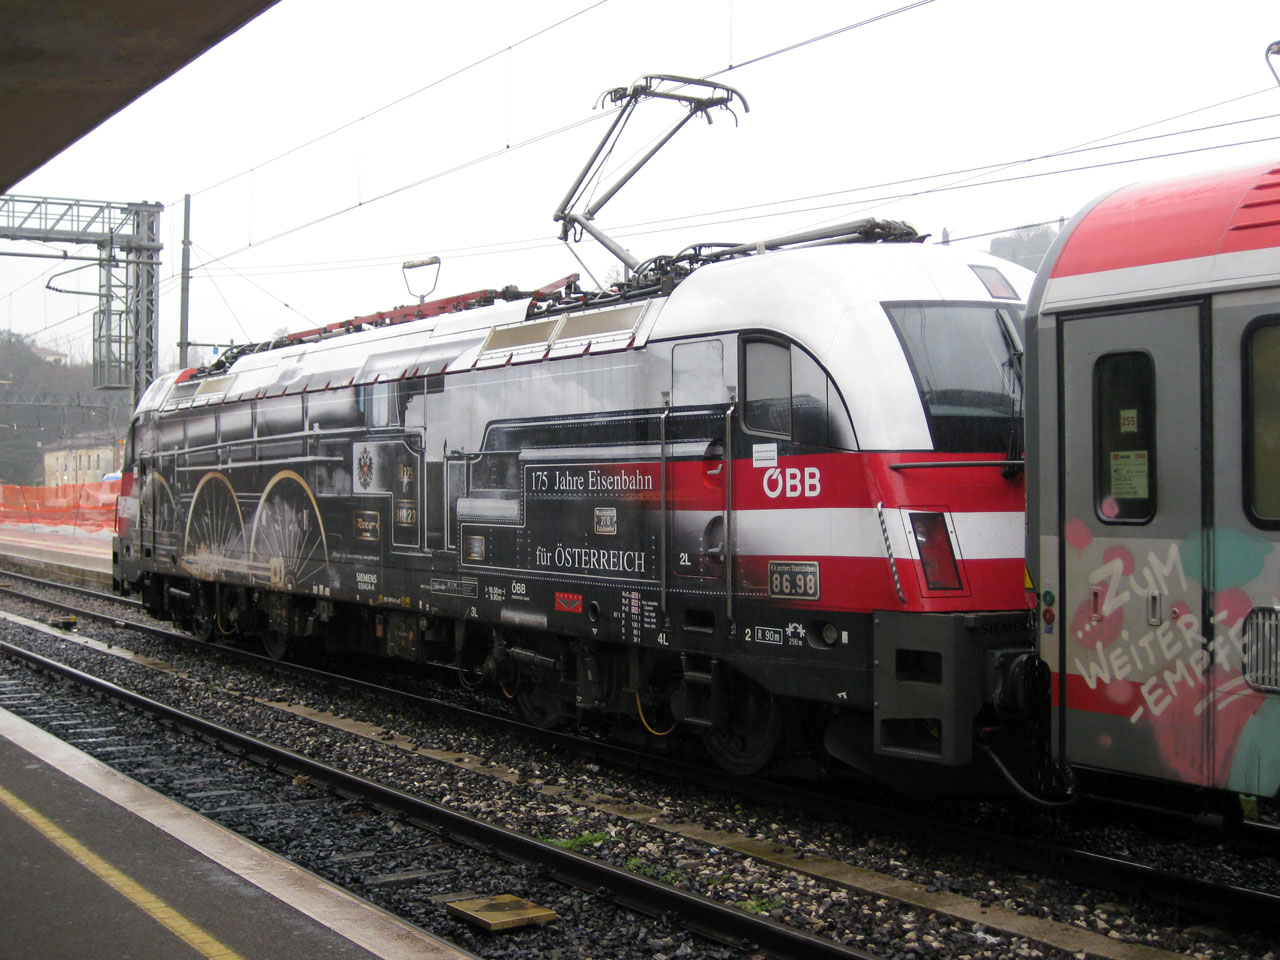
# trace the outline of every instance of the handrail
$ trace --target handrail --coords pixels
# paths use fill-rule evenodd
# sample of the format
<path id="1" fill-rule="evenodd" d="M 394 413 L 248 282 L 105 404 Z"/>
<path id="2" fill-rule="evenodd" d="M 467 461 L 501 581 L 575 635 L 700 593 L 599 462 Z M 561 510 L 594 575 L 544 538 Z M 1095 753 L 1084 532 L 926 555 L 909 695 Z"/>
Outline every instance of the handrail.
<path id="1" fill-rule="evenodd" d="M 670 413 L 669 398 L 666 407 L 659 417 L 660 479 L 660 553 L 659 561 L 660 577 L 660 608 L 663 618 L 663 628 L 666 629 L 668 614 L 668 548 L 667 535 L 668 513 L 667 486 L 667 420 Z"/>
<path id="2" fill-rule="evenodd" d="M 900 581 L 883 511 L 883 502 L 879 502 L 876 506 L 888 559 L 896 591 L 900 601 L 905 604 L 906 600 Z"/>
<path id="3" fill-rule="evenodd" d="M 895 470 L 956 467 L 1012 467 L 1025 466 L 1025 460 L 1017 459 L 1004 459 L 1000 460 L 962 461 L 936 461 L 901 463 L 890 464 L 890 469 Z"/>
<path id="4" fill-rule="evenodd" d="M 733 631 L 733 596 L 734 586 L 733 567 L 734 561 L 733 538 L 733 519 L 732 496 L 733 468 L 732 427 L 736 403 L 731 403 L 725 411 L 725 431 L 724 454 L 726 467 L 725 488 L 725 536 L 724 551 L 725 573 L 726 613 L 730 635 Z"/>

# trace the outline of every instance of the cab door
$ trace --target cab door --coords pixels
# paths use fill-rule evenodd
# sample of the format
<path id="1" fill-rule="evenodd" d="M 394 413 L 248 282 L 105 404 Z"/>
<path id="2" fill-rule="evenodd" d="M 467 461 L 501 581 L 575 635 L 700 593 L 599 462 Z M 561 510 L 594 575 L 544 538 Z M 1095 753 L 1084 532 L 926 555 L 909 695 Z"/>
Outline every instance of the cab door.
<path id="1" fill-rule="evenodd" d="M 1202 353 L 1203 305 L 1185 304 L 1061 318 L 1060 382 L 1063 525 L 1060 534 L 1063 616 L 1057 689 L 1066 759 L 1074 765 L 1198 784 L 1211 782 L 1211 714 L 1201 706 L 1213 648 L 1203 638 L 1212 587 L 1207 581 L 1211 503 L 1203 476 L 1212 451 L 1201 403 L 1206 389 Z"/>
<path id="2" fill-rule="evenodd" d="M 727 623 L 732 612 L 725 607 L 731 563 L 728 523 L 729 489 L 732 466 L 729 462 L 724 345 L 719 338 L 679 342 L 673 346 L 671 406 L 665 419 L 663 444 L 667 467 L 667 479 L 668 567 L 672 572 L 671 588 L 691 595 L 685 606 L 683 629 L 710 634 Z"/>

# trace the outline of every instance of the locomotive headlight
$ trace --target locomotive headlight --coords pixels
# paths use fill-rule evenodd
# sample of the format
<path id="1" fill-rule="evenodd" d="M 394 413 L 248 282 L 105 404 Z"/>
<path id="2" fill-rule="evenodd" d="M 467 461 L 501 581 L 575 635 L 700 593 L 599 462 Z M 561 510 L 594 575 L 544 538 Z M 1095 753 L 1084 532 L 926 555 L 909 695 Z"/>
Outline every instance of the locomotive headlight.
<path id="1" fill-rule="evenodd" d="M 834 646 L 837 642 L 839 637 L 837 628 L 834 624 L 828 623 L 823 626 L 821 634 L 822 640 L 827 646 Z"/>

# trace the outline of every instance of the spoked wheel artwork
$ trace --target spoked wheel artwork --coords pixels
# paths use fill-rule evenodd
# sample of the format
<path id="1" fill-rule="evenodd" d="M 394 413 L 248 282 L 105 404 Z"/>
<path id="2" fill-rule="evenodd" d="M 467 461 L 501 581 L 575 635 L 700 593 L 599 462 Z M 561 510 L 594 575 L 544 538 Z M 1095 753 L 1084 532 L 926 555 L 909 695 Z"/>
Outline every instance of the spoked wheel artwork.
<path id="1" fill-rule="evenodd" d="M 254 518 L 249 551 L 254 568 L 273 588 L 290 592 L 312 592 L 314 587 L 329 585 L 329 569 L 326 538 L 315 499 L 303 478 L 293 471 L 283 471 L 273 478 L 264 491 Z"/>
<path id="2" fill-rule="evenodd" d="M 196 488 L 188 514 L 183 547 L 183 563 L 195 576 L 205 579 L 212 579 L 240 566 L 243 562 L 244 548 L 244 530 L 242 514 L 234 491 L 228 479 L 221 473 L 211 472 L 203 475 Z"/>

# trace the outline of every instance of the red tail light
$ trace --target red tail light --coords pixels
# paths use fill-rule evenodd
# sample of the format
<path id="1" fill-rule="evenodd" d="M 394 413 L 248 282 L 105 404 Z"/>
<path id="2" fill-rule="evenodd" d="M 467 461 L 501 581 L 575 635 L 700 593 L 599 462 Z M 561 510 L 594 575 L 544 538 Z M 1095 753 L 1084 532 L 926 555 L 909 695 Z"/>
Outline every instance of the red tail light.
<path id="1" fill-rule="evenodd" d="M 957 590 L 961 588 L 960 578 L 944 516 L 940 513 L 911 513 L 911 520 L 926 581 L 930 590 Z"/>

